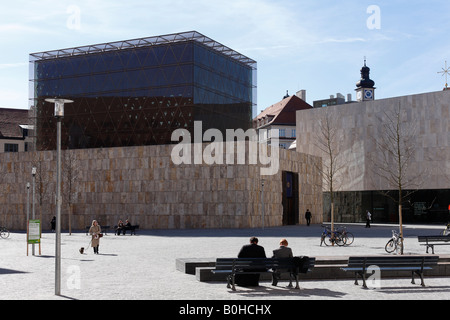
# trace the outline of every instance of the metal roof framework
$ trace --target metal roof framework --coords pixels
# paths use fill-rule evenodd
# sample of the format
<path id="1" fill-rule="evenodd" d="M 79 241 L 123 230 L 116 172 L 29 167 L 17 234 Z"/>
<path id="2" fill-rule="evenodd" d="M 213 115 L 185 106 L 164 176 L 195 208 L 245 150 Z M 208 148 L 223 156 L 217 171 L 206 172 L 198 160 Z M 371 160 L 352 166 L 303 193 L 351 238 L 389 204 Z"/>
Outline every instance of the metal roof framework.
<path id="1" fill-rule="evenodd" d="M 30 54 L 32 58 L 30 62 L 51 59 L 90 54 L 112 51 L 152 46 L 156 45 L 188 41 L 195 41 L 208 47 L 217 52 L 221 53 L 250 67 L 256 70 L 256 61 L 255 61 L 216 41 L 196 31 L 188 31 L 190 32 L 185 32 L 137 39 L 113 42 L 63 49 Z"/>

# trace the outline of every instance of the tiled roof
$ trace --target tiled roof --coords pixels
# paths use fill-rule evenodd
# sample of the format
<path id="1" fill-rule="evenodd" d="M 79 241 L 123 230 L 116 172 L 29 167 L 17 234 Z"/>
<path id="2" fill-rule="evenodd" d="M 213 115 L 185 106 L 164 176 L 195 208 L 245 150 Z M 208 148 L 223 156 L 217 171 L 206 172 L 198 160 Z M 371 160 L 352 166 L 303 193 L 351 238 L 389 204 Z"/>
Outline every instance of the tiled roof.
<path id="1" fill-rule="evenodd" d="M 29 118 L 29 110 L 17 109 L 0 108 L 0 138 L 23 138 L 23 134 L 20 125 L 28 125 L 30 121 Z"/>
<path id="2" fill-rule="evenodd" d="M 255 121 L 268 117 L 272 118 L 272 120 L 265 124 L 290 124 L 295 125 L 296 121 L 296 111 L 301 110 L 314 108 L 306 102 L 295 95 L 288 97 L 262 111 L 254 120 Z"/>

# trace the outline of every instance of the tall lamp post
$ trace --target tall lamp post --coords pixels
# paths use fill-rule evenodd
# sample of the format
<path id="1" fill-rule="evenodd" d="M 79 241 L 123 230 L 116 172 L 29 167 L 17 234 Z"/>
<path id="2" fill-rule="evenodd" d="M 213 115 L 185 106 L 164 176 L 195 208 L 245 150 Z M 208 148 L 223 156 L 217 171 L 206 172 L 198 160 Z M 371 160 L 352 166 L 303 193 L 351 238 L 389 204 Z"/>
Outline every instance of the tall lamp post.
<path id="1" fill-rule="evenodd" d="M 262 192 L 261 196 L 262 210 L 262 228 L 264 231 L 264 226 L 265 226 L 264 222 L 265 218 L 265 213 L 264 196 L 264 186 L 265 180 L 263 179 L 261 180 Z"/>
<path id="2" fill-rule="evenodd" d="M 26 185 L 27 191 L 27 211 L 26 209 L 27 217 L 27 224 L 28 224 L 30 209 L 30 184 L 28 181 Z"/>
<path id="3" fill-rule="evenodd" d="M 32 218 L 34 221 L 35 217 L 35 184 L 37 169 L 36 167 L 32 167 Z M 34 242 L 32 245 L 32 254 L 33 256 L 35 255 L 35 251 Z"/>
<path id="4" fill-rule="evenodd" d="M 73 100 L 61 99 L 46 99 L 46 101 L 55 104 L 54 114 L 57 121 L 57 181 L 56 188 L 57 186 L 56 195 L 56 229 L 55 227 L 56 234 L 55 257 L 55 295 L 61 295 L 61 201 L 61 142 L 61 122 L 64 115 L 64 103 L 73 103 Z"/>

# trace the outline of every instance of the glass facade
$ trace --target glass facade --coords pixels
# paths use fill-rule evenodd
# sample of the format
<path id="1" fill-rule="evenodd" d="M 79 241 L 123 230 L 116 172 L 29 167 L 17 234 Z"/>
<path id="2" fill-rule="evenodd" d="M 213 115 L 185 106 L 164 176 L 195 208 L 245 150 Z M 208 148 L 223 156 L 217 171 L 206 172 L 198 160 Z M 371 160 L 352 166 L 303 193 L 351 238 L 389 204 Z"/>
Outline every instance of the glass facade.
<path id="1" fill-rule="evenodd" d="M 241 128 L 245 130 L 251 127 L 251 122 L 256 111 L 256 62 L 194 31 L 184 33 L 33 54 L 30 55 L 31 70 L 30 81 L 31 86 L 30 103 L 35 112 L 36 146 L 38 150 L 56 149 L 56 120 L 54 116 L 54 106 L 44 100 L 57 97 L 73 100 L 74 104 L 66 105 L 63 122 L 62 139 L 63 148 L 93 148 L 161 144 L 171 143 L 171 133 L 178 128 L 185 128 L 193 133 L 194 121 L 203 121 L 203 131 L 213 127 L 220 130 Z"/>
<path id="2" fill-rule="evenodd" d="M 393 199 L 398 199 L 398 191 L 393 190 L 388 192 L 388 191 L 342 191 L 334 193 L 335 205 L 335 222 L 365 222 L 365 213 L 367 209 L 371 212 L 373 222 L 378 223 L 399 223 L 398 202 Z M 404 201 L 402 205 L 402 217 L 403 223 L 436 223 L 443 224 L 450 221 L 450 189 L 430 189 L 426 190 L 404 190 L 405 194 L 411 193 Z M 324 221 L 331 221 L 329 192 L 324 192 Z M 390 196 L 386 196 L 387 192 Z"/>

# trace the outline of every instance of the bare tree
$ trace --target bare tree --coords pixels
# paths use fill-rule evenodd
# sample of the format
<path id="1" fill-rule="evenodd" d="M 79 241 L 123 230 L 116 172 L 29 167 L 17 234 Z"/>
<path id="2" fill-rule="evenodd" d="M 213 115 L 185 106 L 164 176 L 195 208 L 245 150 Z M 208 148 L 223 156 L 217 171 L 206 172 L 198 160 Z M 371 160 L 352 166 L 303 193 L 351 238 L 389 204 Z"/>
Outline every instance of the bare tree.
<path id="1" fill-rule="evenodd" d="M 322 163 L 317 168 L 321 173 L 324 179 L 324 185 L 330 193 L 331 213 L 331 229 L 334 230 L 334 192 L 338 189 L 339 177 L 339 173 L 344 167 L 341 151 L 341 142 L 337 133 L 338 127 L 337 117 L 334 111 L 328 108 L 321 112 L 321 116 L 318 120 L 319 129 L 314 144 L 322 152 Z"/>
<path id="2" fill-rule="evenodd" d="M 381 178 L 385 183 L 387 191 L 380 191 L 385 195 L 389 197 L 394 201 L 398 203 L 399 219 L 399 234 L 401 238 L 401 254 L 403 254 L 404 245 L 403 242 L 403 228 L 402 205 L 405 199 L 419 188 L 423 181 L 425 172 L 412 171 L 411 167 L 415 154 L 415 142 L 417 134 L 417 121 L 406 118 L 406 110 L 401 108 L 400 104 L 394 110 L 382 113 L 383 117 L 379 120 L 381 124 L 381 132 L 378 137 L 372 137 L 376 147 L 376 152 L 372 156 L 373 167 L 375 174 Z M 398 190 L 398 197 L 396 200 L 388 190 Z"/>
<path id="3" fill-rule="evenodd" d="M 50 189 L 51 185 L 51 178 L 49 174 L 48 163 L 45 161 L 43 152 L 35 152 L 32 161 L 32 166 L 36 168 L 36 191 L 37 201 L 39 205 L 39 216 L 42 224 L 42 207 L 45 201 L 50 199 L 52 193 Z"/>
<path id="4" fill-rule="evenodd" d="M 68 217 L 69 231 L 69 235 L 71 235 L 72 225 L 72 221 L 73 205 L 77 195 L 77 191 L 75 187 L 75 183 L 78 178 L 80 168 L 78 160 L 76 159 L 74 151 L 69 150 L 65 150 L 63 160 L 63 189 L 62 193 L 64 200 L 68 206 L 69 212 Z"/>

